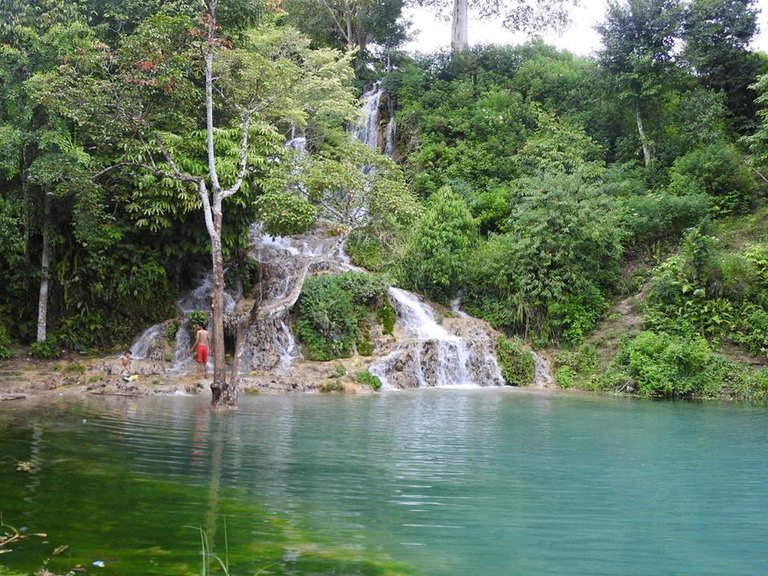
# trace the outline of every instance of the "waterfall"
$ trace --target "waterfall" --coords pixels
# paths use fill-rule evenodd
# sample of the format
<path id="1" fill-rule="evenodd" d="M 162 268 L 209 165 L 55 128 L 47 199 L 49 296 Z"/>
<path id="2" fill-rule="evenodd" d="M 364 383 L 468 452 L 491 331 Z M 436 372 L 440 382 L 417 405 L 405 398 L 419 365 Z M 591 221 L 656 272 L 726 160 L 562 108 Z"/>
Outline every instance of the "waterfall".
<path id="1" fill-rule="evenodd" d="M 385 137 L 385 141 L 384 154 L 392 158 L 394 157 L 395 153 L 396 128 L 396 124 L 394 116 L 391 116 L 386 128 Z"/>
<path id="2" fill-rule="evenodd" d="M 395 153 L 396 126 L 393 108 L 390 101 L 388 108 L 389 119 L 382 138 L 380 120 L 381 99 L 386 94 L 380 82 L 375 82 L 371 88 L 363 93 L 361 97 L 363 117 L 361 122 L 354 130 L 355 137 L 369 147 L 381 151 L 389 157 L 393 157 Z"/>
<path id="3" fill-rule="evenodd" d="M 166 331 L 163 324 L 156 324 L 147 329 L 134 343 L 130 349 L 133 359 L 148 359 L 162 361 L 165 356 L 164 350 L 166 339 Z"/>
<path id="4" fill-rule="evenodd" d="M 363 118 L 361 123 L 354 131 L 356 138 L 371 148 L 378 149 L 379 129 L 379 109 L 381 98 L 383 93 L 380 82 L 375 82 L 369 90 L 363 93 L 361 98 L 362 102 Z"/>
<path id="5" fill-rule="evenodd" d="M 187 318 L 190 312 L 199 311 L 210 313 L 211 292 L 213 284 L 212 276 L 208 274 L 202 277 L 197 287 L 181 296 L 176 304 L 179 323 L 172 349 L 172 366 L 168 369 L 175 371 L 190 367 L 194 361 L 191 349 L 192 343 L 187 322 Z M 164 322 L 150 327 L 135 341 L 131 348 L 132 355 L 136 360 L 147 359 L 161 361 L 165 359 L 166 336 L 168 323 Z M 224 309 L 225 313 L 232 311 L 241 295 L 236 291 L 235 293 L 225 292 L 224 297 Z M 212 368 L 212 356 L 209 360 L 209 368 Z"/>
<path id="6" fill-rule="evenodd" d="M 263 233 L 258 225 L 253 225 L 250 236 L 250 257 L 260 264 L 262 276 L 258 286 L 258 294 L 253 298 L 250 325 L 246 328 L 244 345 L 238 352 L 241 365 L 245 370 L 270 370 L 278 367 L 287 369 L 300 354 L 289 325 L 291 310 L 297 302 L 307 275 L 319 269 L 341 271 L 345 268 L 338 262 L 343 238 L 331 235 L 322 227 L 306 234 L 288 237 L 275 237 Z"/>
<path id="7" fill-rule="evenodd" d="M 534 351 L 531 351 L 534 360 L 535 372 L 531 387 L 538 388 L 551 388 L 555 387 L 554 379 L 551 373 L 549 361 L 542 355 Z"/>
<path id="8" fill-rule="evenodd" d="M 422 300 L 412 293 L 393 287 L 388 292 L 397 313 L 397 327 L 404 336 L 391 352 L 370 367 L 369 371 L 380 379 L 385 388 L 443 387 L 469 386 L 473 387 L 502 385 L 503 381 L 492 344 L 486 330 L 478 325 L 479 321 L 468 317 L 451 319 L 451 331 L 437 322 L 434 311 Z"/>

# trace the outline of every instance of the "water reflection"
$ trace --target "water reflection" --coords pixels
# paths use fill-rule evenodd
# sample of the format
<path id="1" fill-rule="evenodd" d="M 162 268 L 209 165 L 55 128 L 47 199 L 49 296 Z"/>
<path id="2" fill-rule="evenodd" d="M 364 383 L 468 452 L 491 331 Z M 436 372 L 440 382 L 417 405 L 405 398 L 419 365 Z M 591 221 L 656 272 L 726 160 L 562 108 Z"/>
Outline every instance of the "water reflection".
<path id="1" fill-rule="evenodd" d="M 211 412 L 204 398 L 88 399 L 29 409 L 0 405 L 0 438 L 2 442 L 0 506 L 4 521 L 50 534 L 46 543 L 30 540 L 0 561 L 11 569 L 33 572 L 58 544 L 70 545 L 70 557 L 51 559 L 63 569 L 101 559 L 118 574 L 187 574 L 200 572 L 200 529 L 207 534 L 213 552 L 228 555 L 233 574 L 254 573 L 268 565 L 272 574 L 630 574 L 764 574 L 768 558 L 764 544 L 768 535 L 765 452 L 768 447 L 768 417 L 764 411 L 730 405 L 636 402 L 607 398 L 522 393 L 488 389 L 397 392 L 365 397 L 312 395 L 245 398 L 237 413 Z M 17 462 L 31 462 L 28 472 L 16 470 Z"/>

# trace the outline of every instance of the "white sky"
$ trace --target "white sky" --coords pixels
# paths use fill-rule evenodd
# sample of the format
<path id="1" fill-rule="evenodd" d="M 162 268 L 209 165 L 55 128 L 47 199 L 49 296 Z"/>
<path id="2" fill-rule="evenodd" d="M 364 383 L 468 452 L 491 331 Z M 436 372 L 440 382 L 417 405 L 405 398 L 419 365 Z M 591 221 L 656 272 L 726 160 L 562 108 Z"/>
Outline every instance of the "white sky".
<path id="1" fill-rule="evenodd" d="M 592 28 L 602 20 L 606 5 L 606 0 L 582 0 L 580 8 L 573 8 L 571 14 L 572 24 L 569 29 L 555 35 L 551 34 L 543 37 L 546 42 L 560 48 L 582 55 L 589 55 L 600 47 L 599 35 Z M 431 52 L 441 48 L 447 48 L 450 43 L 450 22 L 440 20 L 433 12 L 425 9 L 407 9 L 404 13 L 413 23 L 412 29 L 416 36 L 416 40 L 403 46 L 408 51 Z M 468 34 L 470 44 L 519 44 L 527 39 L 524 35 L 512 33 L 506 30 L 497 22 L 483 22 L 471 19 L 471 10 Z M 758 21 L 760 29 L 753 43 L 753 49 L 768 52 L 768 0 L 758 0 L 757 5 L 760 10 Z"/>

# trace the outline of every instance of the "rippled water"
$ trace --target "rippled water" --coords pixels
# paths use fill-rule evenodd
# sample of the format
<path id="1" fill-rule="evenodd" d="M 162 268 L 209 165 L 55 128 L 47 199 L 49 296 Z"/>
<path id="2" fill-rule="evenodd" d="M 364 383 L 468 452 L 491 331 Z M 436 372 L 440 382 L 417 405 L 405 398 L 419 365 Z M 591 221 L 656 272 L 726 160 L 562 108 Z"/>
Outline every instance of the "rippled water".
<path id="1" fill-rule="evenodd" d="M 90 399 L 33 407 L 17 402 L 0 403 L 0 511 L 3 523 L 25 529 L 28 537 L 0 556 L 0 575 L 33 572 L 47 560 L 50 570 L 65 571 L 80 563 L 91 573 L 122 575 L 201 574 L 203 563 L 201 533 L 213 552 L 229 562 L 230 574 L 467 575 L 768 575 L 768 412 L 762 408 L 717 404 L 662 403 L 597 397 L 482 389 L 394 392 L 371 396 L 312 395 L 247 397 L 235 414 L 211 413 L 204 398 Z M 69 548 L 53 556 L 60 544 Z"/>

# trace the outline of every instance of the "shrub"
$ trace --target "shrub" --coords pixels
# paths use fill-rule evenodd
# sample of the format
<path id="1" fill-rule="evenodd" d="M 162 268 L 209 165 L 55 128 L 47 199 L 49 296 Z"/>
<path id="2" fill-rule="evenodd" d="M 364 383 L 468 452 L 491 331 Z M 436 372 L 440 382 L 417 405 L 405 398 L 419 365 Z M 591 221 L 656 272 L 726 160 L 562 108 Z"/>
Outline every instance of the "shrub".
<path id="1" fill-rule="evenodd" d="M 733 335 L 736 342 L 744 346 L 749 353 L 755 355 L 766 354 L 768 351 L 768 311 L 761 309 L 754 309 L 746 315 L 745 320 L 740 327 L 739 331 Z"/>
<path id="2" fill-rule="evenodd" d="M 742 162 L 740 153 L 733 144 L 718 143 L 694 150 L 676 160 L 670 172 L 669 191 L 677 196 L 703 193 L 709 195 L 713 201 L 712 211 L 718 214 L 726 214 L 742 210 L 748 206 L 750 196 L 754 183 L 748 169 Z"/>
<path id="3" fill-rule="evenodd" d="M 697 225 L 706 215 L 711 200 L 704 194 L 690 194 L 679 196 L 653 193 L 651 194 L 634 196 L 621 200 L 625 208 L 624 213 L 623 226 L 627 231 L 626 246 L 635 251 L 647 251 L 660 242 L 676 242 L 686 228 Z"/>
<path id="4" fill-rule="evenodd" d="M 381 380 L 376 376 L 367 371 L 361 371 L 356 373 L 355 380 L 359 383 L 371 387 L 374 391 L 378 391 L 382 386 Z"/>
<path id="5" fill-rule="evenodd" d="M 426 211 L 417 225 L 400 263 L 402 285 L 428 295 L 438 301 L 447 302 L 465 282 L 468 271 L 469 257 L 478 240 L 477 226 L 463 198 L 447 187 L 443 187 L 431 197 Z"/>
<path id="6" fill-rule="evenodd" d="M 388 299 L 384 299 L 378 309 L 377 318 L 382 327 L 384 335 L 392 335 L 393 333 L 396 322 L 396 311 Z"/>
<path id="7" fill-rule="evenodd" d="M 10 338 L 4 325 L 0 323 L 0 359 L 8 359 L 12 357 L 11 342 Z"/>
<path id="8" fill-rule="evenodd" d="M 712 353 L 707 343 L 702 337 L 696 336 L 687 337 L 647 331 L 643 331 L 622 346 L 615 360 L 616 368 L 625 371 L 635 384 L 635 390 L 638 395 L 652 397 L 715 397 L 727 386 L 732 375 L 733 366 L 720 356 Z"/>
<path id="9" fill-rule="evenodd" d="M 598 289 L 593 286 L 589 286 L 576 294 L 572 294 L 561 300 L 550 305 L 548 321 L 552 324 L 554 333 L 561 332 L 561 339 L 568 344 L 575 344 L 581 341 L 587 334 L 593 330 L 603 313 L 608 308 L 608 303 Z"/>
<path id="10" fill-rule="evenodd" d="M 59 344 L 58 337 L 54 334 L 49 334 L 45 341 L 32 343 L 29 347 L 29 352 L 30 356 L 41 359 L 58 359 L 61 355 L 61 350 Z"/>
<path id="11" fill-rule="evenodd" d="M 373 353 L 374 347 L 370 332 L 370 322 L 388 315 L 381 311 L 389 305 L 386 296 L 386 286 L 380 278 L 364 273 L 348 272 L 340 275 L 324 275 L 312 277 L 305 282 L 298 303 L 299 317 L 297 323 L 297 334 L 305 346 L 310 359 L 324 361 L 339 358 L 349 357 L 356 350 L 362 355 L 369 355 Z"/>
<path id="12" fill-rule="evenodd" d="M 598 354 L 594 346 L 588 344 L 584 344 L 575 349 L 564 349 L 560 350 L 555 354 L 554 363 L 556 367 L 555 378 L 557 385 L 564 388 L 567 388 L 576 386 L 583 387 L 594 374 L 599 362 Z"/>
<path id="13" fill-rule="evenodd" d="M 506 384 L 510 386 L 527 386 L 532 382 L 535 375 L 535 366 L 532 353 L 524 348 L 523 343 L 518 337 L 508 338 L 502 335 L 497 338 L 496 347 L 496 352 L 502 374 Z"/>
<path id="14" fill-rule="evenodd" d="M 556 371 L 555 378 L 557 385 L 562 388 L 570 388 L 576 385 L 577 373 L 571 366 L 567 366 L 563 366 Z"/>
<path id="15" fill-rule="evenodd" d="M 179 324 L 178 319 L 173 319 L 168 322 L 166 328 L 166 338 L 169 343 L 174 342 L 179 328 Z"/>
<path id="16" fill-rule="evenodd" d="M 198 325 L 205 327 L 208 325 L 210 317 L 209 313 L 202 311 L 192 311 L 187 314 L 186 323 L 187 329 L 192 339 L 195 339 L 196 333 L 195 326 Z"/>

